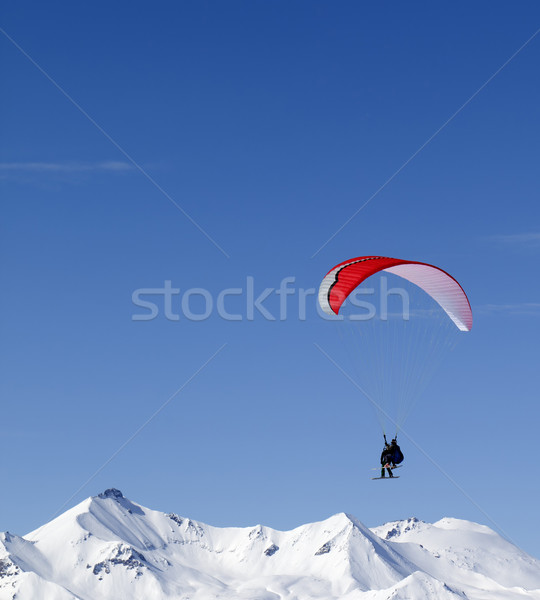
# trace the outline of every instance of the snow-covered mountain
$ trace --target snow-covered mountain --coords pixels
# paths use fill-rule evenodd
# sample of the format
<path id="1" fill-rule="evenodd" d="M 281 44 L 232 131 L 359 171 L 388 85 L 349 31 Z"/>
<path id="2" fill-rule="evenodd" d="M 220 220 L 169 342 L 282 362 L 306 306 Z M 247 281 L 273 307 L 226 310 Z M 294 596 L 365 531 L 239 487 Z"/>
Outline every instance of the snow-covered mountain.
<path id="1" fill-rule="evenodd" d="M 370 530 L 352 516 L 341 513 L 321 522 L 304 525 L 290 531 L 282 532 L 259 525 L 247 528 L 217 528 L 185 518 L 148 509 L 126 499 L 118 490 L 111 489 L 85 501 L 23 538 L 9 533 L 0 534 L 0 600 L 208 600 L 212 599 L 249 600 L 459 600 L 540 599 L 540 561 L 528 555 L 483 525 L 447 518 L 431 525 L 414 519 L 390 523 Z"/>

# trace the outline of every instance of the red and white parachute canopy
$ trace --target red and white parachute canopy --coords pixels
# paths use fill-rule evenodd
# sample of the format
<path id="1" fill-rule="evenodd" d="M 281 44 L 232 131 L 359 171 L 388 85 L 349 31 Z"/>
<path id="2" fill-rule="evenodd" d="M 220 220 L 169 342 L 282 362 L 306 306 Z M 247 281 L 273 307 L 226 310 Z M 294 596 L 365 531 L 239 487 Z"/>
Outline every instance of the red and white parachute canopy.
<path id="1" fill-rule="evenodd" d="M 424 263 L 377 256 L 364 256 L 348 260 L 337 265 L 324 277 L 319 290 L 319 302 L 323 311 L 329 315 L 338 314 L 342 305 L 351 292 L 366 279 L 377 272 L 383 271 L 392 273 L 418 286 L 433 298 L 445 311 L 458 328 L 462 331 L 469 331 L 472 327 L 472 313 L 469 301 L 464 291 L 458 282 L 451 276 L 440 268 Z"/>

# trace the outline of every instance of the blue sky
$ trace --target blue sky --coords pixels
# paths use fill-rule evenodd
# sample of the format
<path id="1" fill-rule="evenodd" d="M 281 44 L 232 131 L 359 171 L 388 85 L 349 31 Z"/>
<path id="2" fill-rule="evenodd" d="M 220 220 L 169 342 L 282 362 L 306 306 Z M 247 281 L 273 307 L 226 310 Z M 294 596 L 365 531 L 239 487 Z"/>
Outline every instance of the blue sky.
<path id="1" fill-rule="evenodd" d="M 538 557 L 540 548 L 529 510 L 539 499 L 534 467 L 539 410 L 538 333 L 540 328 L 539 87 L 540 35 L 531 40 L 484 88 L 480 89 L 540 27 L 540 9 L 536 2 L 412 3 L 310 2 L 52 3 L 22 2 L 3 7 L 0 35 L 5 91 L 0 100 L 3 133 L 0 166 L 3 205 L 0 244 L 3 293 L 0 297 L 3 491 L 0 497 L 0 529 L 23 534 L 47 521 L 59 510 L 114 485 L 138 503 L 222 526 L 262 523 L 284 530 L 344 510 L 370 526 L 414 515 L 430 522 L 448 515 L 487 523 Z M 474 328 L 439 369 L 405 427 L 412 438 L 448 475 L 449 479 L 412 443 L 402 442 L 408 464 L 394 490 L 369 480 L 382 446 L 375 415 L 351 382 L 314 346 L 314 341 L 348 371 L 334 326 L 318 316 L 312 295 L 302 321 L 294 308 L 298 295 L 288 297 L 286 320 L 245 319 L 245 295 L 229 298 L 226 305 L 243 319 L 167 320 L 162 309 L 155 320 L 136 323 L 132 294 L 136 289 L 162 287 L 167 280 L 182 292 L 203 287 L 215 300 L 223 288 L 244 288 L 251 276 L 256 295 L 294 276 L 296 290 L 314 288 L 334 264 L 367 253 L 431 262 L 452 273 L 469 293 L 475 319 Z M 478 93 L 334 238 L 330 239 L 479 89 Z M 179 391 L 147 426 L 109 462 L 112 455 L 181 387 Z M 279 298 L 273 293 L 264 306 L 278 316 Z M 201 310 L 201 298 L 193 298 L 193 311 Z"/>

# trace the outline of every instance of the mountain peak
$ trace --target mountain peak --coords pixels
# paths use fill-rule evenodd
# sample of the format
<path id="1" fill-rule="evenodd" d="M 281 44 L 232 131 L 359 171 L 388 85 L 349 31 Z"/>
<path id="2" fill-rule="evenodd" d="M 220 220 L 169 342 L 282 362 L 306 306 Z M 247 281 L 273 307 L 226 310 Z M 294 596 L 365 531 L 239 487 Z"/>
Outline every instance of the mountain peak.
<path id="1" fill-rule="evenodd" d="M 415 517 L 409 517 L 408 519 L 397 521 L 388 522 L 378 527 L 372 528 L 372 532 L 378 536 L 386 540 L 390 540 L 394 541 L 401 536 L 415 530 L 421 529 L 425 524 L 424 522 Z"/>
<path id="2" fill-rule="evenodd" d="M 323 521 L 327 525 L 335 529 L 339 527 L 348 527 L 353 526 L 364 531 L 366 528 L 357 518 L 350 514 L 345 512 L 340 512 L 335 514 Z"/>
<path id="3" fill-rule="evenodd" d="M 124 497 L 121 491 L 115 488 L 111 488 L 107 489 L 98 495 L 98 497 L 104 499 L 108 498 L 117 499 L 123 499 Z"/>

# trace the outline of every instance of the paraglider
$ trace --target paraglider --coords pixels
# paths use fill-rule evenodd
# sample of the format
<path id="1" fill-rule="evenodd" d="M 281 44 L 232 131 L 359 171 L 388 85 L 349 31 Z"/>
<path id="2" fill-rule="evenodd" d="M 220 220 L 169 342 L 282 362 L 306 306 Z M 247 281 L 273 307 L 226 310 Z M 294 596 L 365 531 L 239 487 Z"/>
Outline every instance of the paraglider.
<path id="1" fill-rule="evenodd" d="M 395 466 L 393 462 L 393 451 L 391 447 L 387 442 L 385 436 L 385 445 L 381 454 L 380 463 L 381 461 L 381 478 L 385 478 L 385 469 L 386 469 L 390 478 L 394 477 L 392 470 Z"/>
<path id="2" fill-rule="evenodd" d="M 393 465 L 395 467 L 401 463 L 404 460 L 404 456 L 397 442 L 397 438 L 393 438 L 390 445 L 391 455 L 391 462 Z M 385 440 L 386 442 L 386 437 Z"/>
<path id="3" fill-rule="evenodd" d="M 366 279 L 376 273 L 383 271 L 394 274 L 413 283 L 422 289 L 434 299 L 445 311 L 460 331 L 470 331 L 472 324 L 472 312 L 468 298 L 458 282 L 451 276 L 440 268 L 425 263 L 375 256 L 365 256 L 351 259 L 337 265 L 327 273 L 320 286 L 319 293 L 319 302 L 322 310 L 328 314 L 338 314 L 341 307 L 350 293 Z"/>
<path id="4" fill-rule="evenodd" d="M 390 444 L 388 444 L 385 434 L 384 437 L 385 445 L 381 454 L 380 463 L 381 461 L 381 474 L 380 478 L 372 478 L 375 479 L 381 479 L 385 478 L 385 469 L 387 470 L 389 478 L 398 477 L 393 475 L 393 469 L 397 468 L 400 463 L 404 460 L 404 456 L 398 444 L 396 438 L 392 439 Z"/>
<path id="5" fill-rule="evenodd" d="M 344 320 L 358 333 L 350 355 L 361 373 L 361 381 L 369 390 L 360 389 L 374 407 L 378 415 L 384 437 L 385 446 L 381 455 L 381 479 L 387 470 L 389 478 L 395 477 L 392 472 L 403 460 L 403 454 L 397 443 L 397 433 L 409 414 L 422 386 L 426 384 L 429 374 L 445 350 L 452 349 L 456 332 L 469 332 L 472 327 L 472 311 L 466 294 L 456 279 L 438 267 L 427 263 L 379 256 L 361 256 L 340 263 L 332 268 L 322 280 L 319 290 L 319 304 L 324 314 L 343 317 L 342 309 L 353 294 L 374 291 L 359 288 L 364 281 L 388 274 L 399 277 L 406 289 L 407 302 L 411 294 L 420 293 L 418 301 L 414 304 L 411 313 L 396 311 L 389 316 L 369 314 L 363 320 L 356 315 Z M 395 435 L 391 443 L 387 444 L 385 428 L 388 421 L 395 427 Z"/>

